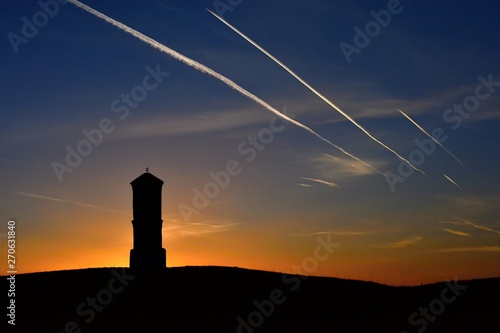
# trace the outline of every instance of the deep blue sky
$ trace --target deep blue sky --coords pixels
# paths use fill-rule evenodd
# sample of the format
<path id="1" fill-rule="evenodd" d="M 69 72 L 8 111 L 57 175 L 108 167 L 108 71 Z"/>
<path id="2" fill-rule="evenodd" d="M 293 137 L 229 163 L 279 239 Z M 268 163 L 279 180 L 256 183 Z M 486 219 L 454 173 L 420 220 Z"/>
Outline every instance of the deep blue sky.
<path id="1" fill-rule="evenodd" d="M 499 167 L 500 84 L 479 91 L 488 95 L 466 120 L 446 111 L 474 95 L 482 77 L 500 83 L 499 3 L 493 2 L 401 0 L 399 12 L 348 63 L 339 45 L 343 42 L 354 45 L 355 27 L 362 29 L 374 19 L 369 12 L 385 10 L 392 1 L 241 1 L 222 16 L 277 57 L 377 137 L 407 159 L 418 148 L 413 141 L 429 139 L 397 111 L 402 109 L 429 132 L 440 127 L 447 137 L 443 145 L 465 163 L 464 167 L 439 147 L 419 166 L 429 177 L 416 173 L 391 191 L 385 178 L 289 123 L 250 163 L 237 147 L 268 126 L 273 114 L 218 81 L 174 59 L 71 4 L 58 5 L 58 13 L 15 49 L 11 42 L 13 34 L 22 37 L 23 16 L 30 22 L 42 10 L 39 3 L 7 0 L 1 11 L 1 47 L 0 198 L 1 220 L 16 218 L 24 229 L 26 271 L 98 265 L 127 265 L 127 252 L 131 245 L 131 190 L 128 183 L 149 167 L 152 173 L 164 180 L 164 243 L 175 265 L 196 264 L 226 264 L 268 269 L 277 264 L 282 271 L 306 256 L 317 235 L 334 235 L 344 250 L 318 273 L 382 280 L 394 283 L 428 281 L 456 276 L 469 277 L 499 275 L 500 250 Z M 205 8 L 217 11 L 213 1 L 84 1 L 88 5 L 232 79 L 279 110 L 295 115 L 295 119 L 382 171 L 396 173 L 401 162 L 304 87 L 280 67 L 216 19 Z M 179 207 L 192 204 L 195 189 L 202 189 L 211 179 L 208 172 L 223 170 L 230 159 L 238 161 L 243 171 L 196 215 L 186 221 Z M 64 173 L 60 182 L 53 169 L 54 160 L 64 164 L 67 146 L 74 148 L 85 138 L 81 130 L 97 128 L 103 118 L 109 118 L 114 128 L 71 173 Z M 111 108 L 113 101 L 142 83 L 148 67 L 170 73 L 123 121 Z M 87 251 L 109 251 L 111 259 L 97 262 Z M 49 255 L 75 245 L 54 265 Z M 389 277 L 379 269 L 395 272 L 402 264 L 406 270 Z M 443 172 L 456 182 L 461 190 L 444 177 Z M 74 245 L 74 233 L 82 235 Z M 115 228 L 117 234 L 103 232 Z M 256 253 L 255 242 L 262 244 Z M 33 249 L 42 245 L 42 253 Z"/>

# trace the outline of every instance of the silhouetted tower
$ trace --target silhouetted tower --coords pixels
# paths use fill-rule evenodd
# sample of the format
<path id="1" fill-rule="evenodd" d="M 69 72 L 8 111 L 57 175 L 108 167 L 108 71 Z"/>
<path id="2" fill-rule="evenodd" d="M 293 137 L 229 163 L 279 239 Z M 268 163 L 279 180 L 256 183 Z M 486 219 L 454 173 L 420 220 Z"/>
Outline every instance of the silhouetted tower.
<path id="1" fill-rule="evenodd" d="M 146 172 L 131 182 L 133 193 L 133 248 L 130 252 L 130 267 L 142 269 L 145 268 L 166 268 L 166 251 L 162 246 L 162 215 L 161 211 L 162 201 L 162 189 L 163 181 L 149 173 L 148 168 L 146 168 Z"/>

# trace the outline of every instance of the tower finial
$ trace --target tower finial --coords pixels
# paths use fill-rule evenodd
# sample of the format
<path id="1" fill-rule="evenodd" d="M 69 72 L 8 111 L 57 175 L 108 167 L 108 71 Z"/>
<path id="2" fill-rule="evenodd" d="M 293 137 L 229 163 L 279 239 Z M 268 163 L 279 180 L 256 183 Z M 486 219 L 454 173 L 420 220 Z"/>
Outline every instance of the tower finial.
<path id="1" fill-rule="evenodd" d="M 145 173 L 149 173 L 149 168 L 147 166 L 145 171 L 147 172 Z"/>

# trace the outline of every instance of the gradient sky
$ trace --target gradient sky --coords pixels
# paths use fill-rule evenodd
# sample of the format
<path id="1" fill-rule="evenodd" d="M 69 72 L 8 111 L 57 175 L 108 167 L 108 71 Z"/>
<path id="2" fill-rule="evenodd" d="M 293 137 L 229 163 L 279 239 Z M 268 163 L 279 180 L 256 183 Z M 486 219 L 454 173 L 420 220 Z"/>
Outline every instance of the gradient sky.
<path id="1" fill-rule="evenodd" d="M 107 266 L 128 266 L 132 237 L 132 194 L 130 182 L 148 169 L 163 181 L 163 245 L 167 250 L 167 266 L 220 265 L 289 272 L 312 256 L 320 238 L 338 243 L 339 247 L 310 274 L 370 280 L 391 284 L 416 284 L 448 279 L 500 276 L 500 153 L 500 45 L 498 41 L 500 4 L 493 2 L 403 0 L 396 8 L 393 1 L 247 1 L 162 1 L 83 1 L 88 5 L 232 79 L 241 86 L 380 171 L 397 175 L 401 160 L 369 138 L 270 59 L 204 10 L 220 11 L 224 18 L 273 54 L 378 138 L 406 159 L 424 157 L 418 167 L 428 176 L 415 172 L 390 188 L 386 178 L 290 123 L 284 125 L 267 110 L 213 78 L 174 59 L 71 4 L 58 5 L 58 11 L 44 23 L 39 3 L 7 0 L 0 11 L 2 35 L 0 92 L 2 101 L 0 129 L 0 202 L 1 236 L 5 237 L 7 220 L 17 220 L 18 272 L 29 272 Z M 180 207 L 192 206 L 196 191 L 213 181 L 209 173 L 225 170 L 229 161 L 236 161 L 241 171 L 202 208 L 187 218 Z M 53 167 L 54 161 L 66 165 L 67 146 L 75 150 L 86 138 L 82 132 L 102 127 L 109 129 L 73 169 L 57 177 Z M 371 11 L 387 10 L 388 6 L 394 9 L 390 22 L 376 32 L 347 59 L 340 45 L 355 45 L 356 28 L 376 27 Z M 430 139 L 399 112 L 400 108 L 428 132 L 441 129 L 442 144 L 462 161 L 462 165 L 438 146 L 426 156 L 414 141 L 430 143 Z M 121 96 L 141 93 L 145 76 L 156 68 L 165 73 L 143 99 L 128 106 Z M 26 21 L 33 22 L 34 14 L 41 27 L 20 43 Z M 6 238 L 0 238 L 0 248 L 6 253 Z M 2 260 L 0 270 L 6 271 L 6 261 Z"/>

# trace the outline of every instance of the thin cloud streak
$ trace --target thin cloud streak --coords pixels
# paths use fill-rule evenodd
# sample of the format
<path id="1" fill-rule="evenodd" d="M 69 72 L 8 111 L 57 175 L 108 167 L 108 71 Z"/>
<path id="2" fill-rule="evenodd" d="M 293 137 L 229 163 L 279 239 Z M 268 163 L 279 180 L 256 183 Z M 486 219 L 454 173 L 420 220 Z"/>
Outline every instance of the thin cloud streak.
<path id="1" fill-rule="evenodd" d="M 325 185 L 331 187 L 340 187 L 339 185 L 325 180 L 317 179 L 313 178 L 301 177 L 301 179 L 308 180 L 312 182 L 314 182 Z"/>
<path id="2" fill-rule="evenodd" d="M 361 164 L 346 158 L 337 157 L 327 154 L 318 154 L 311 159 L 315 170 L 319 176 L 315 178 L 328 179 L 345 179 L 353 177 L 365 176 L 373 174 L 373 171 L 365 165 Z M 382 168 L 387 164 L 384 162 L 378 162 L 370 161 L 370 164 L 376 166 L 377 170 Z M 310 163 L 309 158 L 306 162 Z"/>
<path id="3" fill-rule="evenodd" d="M 217 233 L 224 232 L 228 231 L 240 224 L 238 223 L 221 223 L 217 224 L 203 223 L 186 223 L 177 221 L 173 219 L 169 219 L 167 224 L 163 227 L 165 238 L 174 238 L 190 236 L 191 237 L 199 237 L 204 235 Z"/>
<path id="4" fill-rule="evenodd" d="M 386 177 L 385 174 L 362 160 L 346 151 L 342 148 L 334 144 L 327 139 L 323 137 L 310 128 L 303 124 L 283 114 L 253 94 L 241 87 L 231 80 L 208 67 L 183 55 L 176 51 L 141 33 L 136 30 L 129 27 L 124 24 L 119 22 L 76 0 L 69 0 L 67 1 L 88 12 L 126 32 L 151 46 L 172 57 L 201 72 L 209 75 L 219 80 L 238 92 L 259 104 L 281 118 L 305 130 L 331 146 L 339 150 L 346 155 L 368 166 L 378 173 Z"/>
<path id="5" fill-rule="evenodd" d="M 492 229 L 491 228 L 476 224 L 470 221 L 463 219 L 461 219 L 465 225 L 469 225 L 475 228 L 486 231 L 495 233 L 496 234 L 500 235 L 500 231 L 499 231 Z"/>
<path id="6" fill-rule="evenodd" d="M 454 235 L 465 237 L 470 236 L 470 234 L 465 232 L 460 231 L 446 228 L 438 228 L 441 230 Z"/>
<path id="7" fill-rule="evenodd" d="M 450 224 L 464 226 L 469 226 L 485 231 L 491 232 L 500 235 L 500 231 L 484 226 L 477 224 L 465 219 L 459 217 L 455 217 L 461 221 L 441 221 L 437 223 L 446 224 Z"/>
<path id="8" fill-rule="evenodd" d="M 420 236 L 414 236 L 400 241 L 395 242 L 377 246 L 378 248 L 385 249 L 397 249 L 407 247 L 416 243 L 424 239 Z"/>
<path id="9" fill-rule="evenodd" d="M 375 233 L 376 232 L 372 232 L 352 231 L 317 231 L 319 232 L 313 232 L 308 234 L 311 235 L 328 235 L 328 234 L 336 236 L 355 236 L 371 234 Z"/>
<path id="10" fill-rule="evenodd" d="M 485 208 L 480 202 L 471 195 L 464 190 L 460 185 L 448 176 L 447 175 L 443 173 L 443 176 L 456 187 L 460 190 L 465 194 L 467 195 L 479 205 L 480 207 Z"/>
<path id="11" fill-rule="evenodd" d="M 365 83 L 357 81 L 356 86 L 361 86 L 361 92 L 357 92 L 355 95 L 351 92 L 342 90 L 343 86 L 331 88 L 341 90 L 338 98 L 347 107 L 352 110 L 353 117 L 357 119 L 364 118 L 368 119 L 379 118 L 394 118 L 394 112 L 393 111 L 394 105 L 401 105 L 403 109 L 409 110 L 413 113 L 424 114 L 433 109 L 440 108 L 444 111 L 451 104 L 458 99 L 469 93 L 476 87 L 474 86 L 467 87 L 461 86 L 448 91 L 441 91 L 432 96 L 426 97 L 420 97 L 416 100 L 410 100 L 381 95 L 377 92 L 375 95 L 372 91 L 373 88 L 372 83 Z M 344 118 L 335 118 L 320 123 L 323 124 L 329 124 L 346 121 Z"/>
<path id="12" fill-rule="evenodd" d="M 460 225 L 460 226 L 465 224 L 463 222 L 455 221 L 438 221 L 440 222 L 436 222 L 442 224 L 447 224 Z"/>
<path id="13" fill-rule="evenodd" d="M 382 232 L 378 231 L 368 231 L 346 230 L 336 231 L 334 230 L 324 230 L 320 231 L 305 231 L 293 233 L 288 234 L 291 236 L 305 237 L 318 236 L 329 235 L 341 237 L 341 236 L 350 237 L 355 237 L 359 236 L 368 235 L 380 234 Z"/>
<path id="14" fill-rule="evenodd" d="M 482 246 L 480 247 L 472 247 L 454 248 L 442 249 L 434 251 L 432 252 L 435 253 L 440 253 L 461 252 L 500 252 L 500 246 Z"/>
<path id="15" fill-rule="evenodd" d="M 222 111 L 214 112 L 206 111 L 193 114 L 171 115 L 161 115 L 144 119 L 144 120 L 135 122 L 125 127 L 114 137 L 117 139 L 130 139 L 150 137 L 168 137 L 188 135 L 209 133 L 227 130 L 231 130 L 270 121 L 260 112 L 253 112 L 249 110 L 241 110 L 237 111 Z"/>
<path id="16" fill-rule="evenodd" d="M 367 130 L 332 102 L 320 93 L 289 68 L 284 64 L 255 42 L 226 21 L 221 17 L 210 10 L 206 9 L 214 16 L 250 43 L 257 48 L 274 61 L 284 69 L 296 79 L 330 106 L 337 111 L 347 119 L 371 139 L 392 153 L 398 158 L 406 163 L 410 166 L 415 170 L 426 176 L 425 172 L 421 170 L 415 166 L 409 161 L 400 155 L 394 150 L 376 138 Z"/>
<path id="17" fill-rule="evenodd" d="M 125 215 L 129 215 L 131 214 L 125 212 L 104 207 L 96 205 L 88 204 L 76 201 L 69 200 L 63 199 L 47 196 L 31 193 L 22 192 L 20 191 L 10 191 L 11 193 L 26 197 L 50 201 L 58 202 L 67 203 L 79 206 L 105 211 L 121 214 Z"/>

